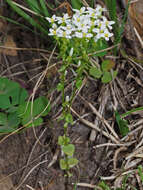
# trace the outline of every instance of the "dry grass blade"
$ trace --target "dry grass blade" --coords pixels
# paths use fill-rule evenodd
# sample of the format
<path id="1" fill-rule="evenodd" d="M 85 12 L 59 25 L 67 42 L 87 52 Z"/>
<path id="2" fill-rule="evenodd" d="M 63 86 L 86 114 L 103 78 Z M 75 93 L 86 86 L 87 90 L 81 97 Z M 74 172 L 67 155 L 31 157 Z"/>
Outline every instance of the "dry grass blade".
<path id="1" fill-rule="evenodd" d="M 82 97 L 81 97 L 84 101 L 91 109 L 96 116 L 106 125 L 109 130 L 114 136 L 115 138 L 119 140 L 119 138 L 115 131 L 113 129 L 108 123 L 105 119 L 105 118 L 102 117 L 102 116 L 92 104 L 88 102 Z"/>
<path id="2" fill-rule="evenodd" d="M 25 169 L 23 172 L 22 176 L 21 177 L 21 181 L 23 179 L 26 173 L 27 169 L 28 166 L 32 157 L 32 155 L 37 145 L 42 137 L 46 131 L 48 129 L 44 129 L 42 133 L 40 134 L 39 138 L 38 138 L 33 146 L 29 156 L 26 164 Z M 40 144 L 41 144 L 41 143 L 40 142 Z"/>
<path id="3" fill-rule="evenodd" d="M 86 120 L 81 117 L 80 116 L 72 107 L 70 108 L 73 113 L 78 117 L 80 121 L 84 123 L 86 125 L 94 129 L 94 130 L 98 130 L 97 131 L 102 133 L 104 136 L 108 138 L 112 141 L 117 144 L 121 144 L 120 143 L 115 137 L 101 129 L 96 126 L 94 126 L 96 125 Z"/>
<path id="4" fill-rule="evenodd" d="M 103 189 L 98 186 L 90 184 L 84 183 L 77 183 L 76 186 L 82 187 L 86 187 L 92 189 L 101 190 Z"/>
<path id="5" fill-rule="evenodd" d="M 103 86 L 103 89 L 101 89 L 101 92 L 103 92 L 101 96 L 100 107 L 99 105 L 98 114 L 99 112 L 101 116 L 105 114 L 104 113 L 105 106 L 109 97 L 109 91 L 108 87 Z M 92 130 L 90 136 L 90 141 L 95 141 L 96 135 L 95 130 Z M 97 117 L 94 122 L 96 126 L 99 126 L 101 122 L 100 118 L 98 117 Z"/>
<path id="6" fill-rule="evenodd" d="M 135 27 L 134 28 L 135 34 L 137 37 L 140 43 L 142 48 L 143 48 L 143 41 L 141 37 Z"/>
<path id="7" fill-rule="evenodd" d="M 45 160 L 40 162 L 32 168 L 24 178 L 20 184 L 16 187 L 15 186 L 15 190 L 18 190 L 26 180 L 33 171 L 39 166 L 49 161 L 50 160 Z"/>

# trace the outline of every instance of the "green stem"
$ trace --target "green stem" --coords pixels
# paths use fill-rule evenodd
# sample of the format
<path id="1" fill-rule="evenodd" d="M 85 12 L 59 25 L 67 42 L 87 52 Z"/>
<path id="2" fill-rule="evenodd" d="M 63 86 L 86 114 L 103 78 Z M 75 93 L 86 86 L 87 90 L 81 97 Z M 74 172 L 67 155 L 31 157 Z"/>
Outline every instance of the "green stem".
<path id="1" fill-rule="evenodd" d="M 143 111 L 143 106 L 141 107 L 140 107 L 132 109 L 131 110 L 126 112 L 127 113 L 122 114 L 121 117 L 123 117 L 123 118 L 135 112 L 139 111 Z"/>

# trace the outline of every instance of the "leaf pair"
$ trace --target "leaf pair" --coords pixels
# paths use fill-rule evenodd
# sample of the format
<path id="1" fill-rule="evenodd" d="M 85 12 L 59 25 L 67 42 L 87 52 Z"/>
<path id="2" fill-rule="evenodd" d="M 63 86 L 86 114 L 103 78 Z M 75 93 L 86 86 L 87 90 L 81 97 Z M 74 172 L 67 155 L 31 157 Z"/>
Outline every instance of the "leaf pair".
<path id="1" fill-rule="evenodd" d="M 93 77 L 97 79 L 101 78 L 102 83 L 108 83 L 114 79 L 116 77 L 117 73 L 117 71 L 113 71 L 113 73 L 111 73 L 111 69 L 114 67 L 115 63 L 111 60 L 104 60 L 101 65 L 101 68 L 98 68 L 94 66 L 94 67 L 92 66 L 89 71 L 89 74 Z"/>
<path id="2" fill-rule="evenodd" d="M 66 170 L 71 168 L 78 164 L 78 160 L 75 158 L 70 158 L 66 161 L 63 159 L 60 160 L 60 167 L 62 170 Z"/>

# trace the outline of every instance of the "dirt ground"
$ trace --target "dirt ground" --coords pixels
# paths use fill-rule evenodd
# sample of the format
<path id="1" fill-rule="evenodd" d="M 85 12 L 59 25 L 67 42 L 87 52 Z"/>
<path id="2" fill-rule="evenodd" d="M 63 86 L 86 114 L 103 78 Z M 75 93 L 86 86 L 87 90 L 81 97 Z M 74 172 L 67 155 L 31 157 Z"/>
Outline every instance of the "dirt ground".
<path id="1" fill-rule="evenodd" d="M 123 172 L 131 173 L 128 180 L 130 184 L 134 185 L 139 190 L 140 184 L 137 179 L 136 172 L 137 165 L 142 165 L 142 157 L 135 154 L 137 149 L 142 154 L 143 141 L 142 143 L 143 132 L 142 128 L 143 122 L 143 112 L 141 111 L 127 117 L 130 129 L 130 134 L 125 139 L 120 136 L 114 114 L 114 108 L 116 108 L 120 114 L 137 107 L 143 106 L 143 85 L 142 48 L 135 34 L 131 29 L 134 23 L 130 20 L 126 25 L 122 45 L 118 55 L 115 59 L 116 65 L 118 72 L 117 78 L 112 82 L 106 85 L 101 83 L 101 81 L 90 78 L 86 79 L 85 84 L 74 101 L 73 108 L 74 125 L 70 127 L 68 132 L 72 142 L 76 148 L 76 156 L 79 160 L 79 164 L 71 170 L 73 176 L 69 179 L 65 177 L 59 166 L 59 160 L 61 153 L 57 141 L 58 136 L 63 134 L 62 122 L 58 122 L 58 117 L 61 112 L 61 96 L 57 91 L 53 90 L 56 86 L 59 80 L 59 75 L 56 67 L 47 74 L 36 92 L 35 96 L 44 95 L 51 99 L 52 112 L 45 118 L 43 125 L 35 128 L 30 128 L 23 132 L 7 136 L 0 136 L 0 190 L 27 190 L 31 189 L 38 190 L 84 190 L 93 189 L 99 182 L 101 177 L 107 177 L 107 184 L 113 186 L 121 183 Z M 18 48 L 12 50 L 0 49 L 0 76 L 4 76 L 17 82 L 31 94 L 41 74 L 45 69 L 51 52 L 49 50 L 51 46 L 49 41 L 20 27 L 2 20 L 0 27 L 1 33 L 0 39 L 3 44 L 5 39 L 9 39 L 9 45 Z M 11 16 L 18 21 L 23 22 L 27 25 L 30 25 L 15 14 L 12 14 L 10 8 L 4 3 L 1 9 L 2 14 L 6 16 Z M 109 134 L 106 128 L 109 125 L 113 127 L 119 138 L 117 142 L 108 137 Z M 119 2 L 118 8 L 119 20 L 124 12 L 123 6 Z M 51 65 L 58 60 L 56 52 L 51 61 Z M 98 127 L 101 131 L 93 130 L 94 126 Z M 128 57 L 121 51 L 125 48 Z M 70 83 L 66 93 L 70 93 Z M 77 187 L 73 184 L 77 183 Z M 122 147 L 120 144 L 124 144 Z"/>

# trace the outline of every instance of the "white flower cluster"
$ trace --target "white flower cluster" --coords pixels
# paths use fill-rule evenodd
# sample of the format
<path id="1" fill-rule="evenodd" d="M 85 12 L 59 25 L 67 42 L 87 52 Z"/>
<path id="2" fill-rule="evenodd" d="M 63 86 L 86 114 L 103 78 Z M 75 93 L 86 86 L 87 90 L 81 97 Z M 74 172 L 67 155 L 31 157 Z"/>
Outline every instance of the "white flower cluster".
<path id="1" fill-rule="evenodd" d="M 86 39 L 92 38 L 96 41 L 101 38 L 102 38 L 108 41 L 110 37 L 114 36 L 112 35 L 114 34 L 110 32 L 112 28 L 112 25 L 116 22 L 112 21 L 108 21 L 108 20 L 102 13 L 106 10 L 99 5 L 96 5 L 98 6 L 94 9 L 89 7 L 83 7 L 79 10 L 75 9 L 73 9 L 74 14 L 71 18 L 67 13 L 62 16 L 64 17 L 59 17 L 54 15 L 50 18 L 46 17 L 47 20 L 51 23 L 52 27 L 52 28 L 49 29 L 49 35 L 53 35 L 58 37 L 69 38 L 67 39 L 76 38 L 88 38 Z"/>

